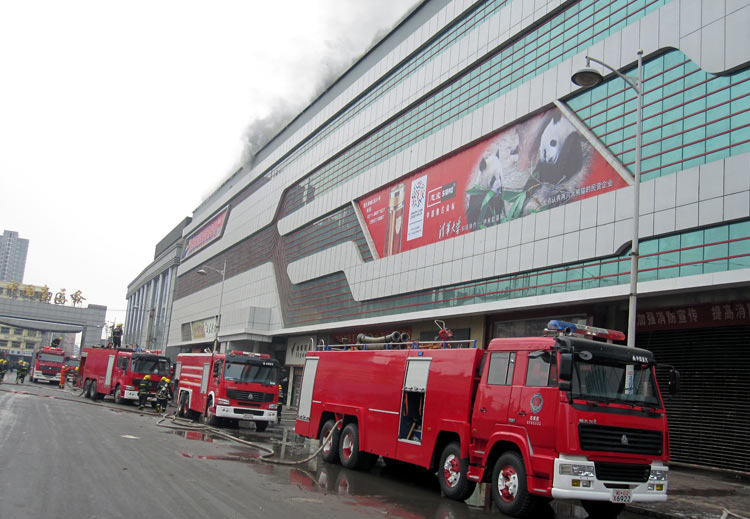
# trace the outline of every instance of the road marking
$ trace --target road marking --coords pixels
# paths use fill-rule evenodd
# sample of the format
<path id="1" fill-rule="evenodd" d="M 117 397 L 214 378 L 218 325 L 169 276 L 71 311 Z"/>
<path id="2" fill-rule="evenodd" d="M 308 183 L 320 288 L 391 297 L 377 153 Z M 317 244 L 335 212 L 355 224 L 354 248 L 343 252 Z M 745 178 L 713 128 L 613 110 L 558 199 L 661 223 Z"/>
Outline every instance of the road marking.
<path id="1" fill-rule="evenodd" d="M 140 439 L 140 437 L 129 435 L 121 435 L 122 438 L 131 439 Z"/>

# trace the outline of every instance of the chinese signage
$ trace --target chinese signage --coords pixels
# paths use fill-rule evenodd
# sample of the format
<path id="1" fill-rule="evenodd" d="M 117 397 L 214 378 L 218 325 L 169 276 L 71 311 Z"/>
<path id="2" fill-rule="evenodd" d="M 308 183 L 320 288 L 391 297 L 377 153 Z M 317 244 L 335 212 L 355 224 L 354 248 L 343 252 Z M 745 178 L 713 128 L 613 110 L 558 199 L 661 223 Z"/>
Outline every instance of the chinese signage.
<path id="1" fill-rule="evenodd" d="M 187 257 L 199 250 L 217 238 L 222 234 L 229 208 L 225 208 L 189 237 L 183 253 L 183 257 Z"/>
<path id="2" fill-rule="evenodd" d="M 638 331 L 690 328 L 696 328 L 720 326 L 750 324 L 750 302 L 732 302 L 719 304 L 703 305 L 696 305 L 677 308 L 647 310 L 637 312 L 636 325 Z"/>
<path id="3" fill-rule="evenodd" d="M 584 199 L 627 186 L 628 182 L 618 174 L 557 108 L 552 108 L 389 186 L 358 201 L 368 229 L 380 256 L 385 257 L 578 200 Z"/>
<path id="4" fill-rule="evenodd" d="M 287 366 L 303 366 L 305 357 L 308 351 L 313 351 L 315 347 L 316 337 L 314 336 L 300 336 L 296 337 L 292 337 L 288 339 L 285 364 Z"/>
<path id="5" fill-rule="evenodd" d="M 68 295 L 64 287 L 54 294 L 47 285 L 40 287 L 32 285 L 24 285 L 13 281 L 8 283 L 4 282 L 0 283 L 0 296 L 13 299 L 18 299 L 48 303 L 53 303 L 57 305 L 65 305 L 69 298 L 73 306 L 80 306 L 85 299 L 80 289 Z"/>
<path id="6" fill-rule="evenodd" d="M 213 317 L 205 320 L 194 321 L 190 323 L 191 327 L 192 337 L 193 340 L 206 338 L 211 339 L 215 337 L 217 326 L 217 318 Z"/>

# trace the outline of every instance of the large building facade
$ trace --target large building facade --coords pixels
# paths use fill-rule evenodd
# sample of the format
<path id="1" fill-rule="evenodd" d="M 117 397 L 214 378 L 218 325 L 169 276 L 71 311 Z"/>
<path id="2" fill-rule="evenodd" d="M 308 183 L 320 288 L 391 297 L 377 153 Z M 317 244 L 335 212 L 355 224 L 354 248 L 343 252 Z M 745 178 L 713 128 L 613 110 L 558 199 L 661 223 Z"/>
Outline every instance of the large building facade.
<path id="1" fill-rule="evenodd" d="M 23 282 L 26 261 L 28 249 L 29 240 L 20 238 L 18 232 L 5 230 L 0 237 L 0 281 L 15 281 L 19 283 Z"/>
<path id="2" fill-rule="evenodd" d="M 748 398 L 742 374 L 750 355 L 744 346 L 750 325 L 750 0 L 433 0 L 424 2 L 269 143 L 259 154 L 196 209 L 187 227 L 169 328 L 168 349 L 174 352 L 203 348 L 217 335 L 223 349 L 249 349 L 274 353 L 289 369 L 290 397 L 294 405 L 303 355 L 317 341 L 352 342 L 359 332 L 381 335 L 398 329 L 416 338 L 433 338 L 436 318 L 444 320 L 459 336 L 486 345 L 492 337 L 539 334 L 549 318 L 562 318 L 625 330 L 627 326 L 634 196 L 636 92 L 612 73 L 598 87 L 578 88 L 571 81 L 571 73 L 585 66 L 587 54 L 627 74 L 634 74 L 638 51 L 643 50 L 643 151 L 641 163 L 637 343 L 682 371 L 684 391 L 668 402 L 674 461 L 750 472 L 750 451 L 744 439 Z"/>
<path id="3" fill-rule="evenodd" d="M 183 250 L 183 241 L 182 234 L 185 227 L 190 223 L 191 219 L 187 216 L 155 246 L 154 259 L 128 286 L 127 299 L 127 316 L 123 332 L 122 343 L 126 345 L 141 347 L 145 349 L 164 351 L 166 347 L 168 326 L 169 324 L 177 270 Z"/>

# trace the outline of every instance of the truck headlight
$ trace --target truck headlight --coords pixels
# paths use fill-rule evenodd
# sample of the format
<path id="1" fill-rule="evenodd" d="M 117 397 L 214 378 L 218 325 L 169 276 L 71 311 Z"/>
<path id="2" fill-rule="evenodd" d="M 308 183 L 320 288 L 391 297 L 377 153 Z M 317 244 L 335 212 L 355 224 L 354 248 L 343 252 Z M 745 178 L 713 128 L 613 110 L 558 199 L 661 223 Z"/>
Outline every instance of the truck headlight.
<path id="1" fill-rule="evenodd" d="M 652 469 L 649 477 L 649 481 L 668 481 L 668 470 L 660 469 Z"/>
<path id="2" fill-rule="evenodd" d="M 270 410 L 276 410 L 278 406 L 276 405 L 278 404 L 270 404 L 269 407 Z"/>
<path id="3" fill-rule="evenodd" d="M 220 405 L 229 405 L 230 403 L 231 402 L 227 399 L 223 398 L 217 398 L 217 403 Z"/>
<path id="4" fill-rule="evenodd" d="M 582 477 L 594 477 L 594 468 L 592 465 L 574 464 L 559 464 L 559 473 L 562 475 L 566 475 Z"/>

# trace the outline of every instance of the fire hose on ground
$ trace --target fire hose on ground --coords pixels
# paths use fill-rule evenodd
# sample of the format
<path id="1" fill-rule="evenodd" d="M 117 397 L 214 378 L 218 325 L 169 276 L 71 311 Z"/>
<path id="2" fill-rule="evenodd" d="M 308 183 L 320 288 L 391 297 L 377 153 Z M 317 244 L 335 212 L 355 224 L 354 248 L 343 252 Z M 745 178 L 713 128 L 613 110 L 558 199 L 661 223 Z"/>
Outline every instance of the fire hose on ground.
<path id="1" fill-rule="evenodd" d="M 191 421 L 178 418 L 174 412 L 171 416 L 165 413 L 158 415 L 160 419 L 156 422 L 157 426 L 175 430 L 198 431 L 206 431 L 216 436 L 267 452 L 258 459 L 262 462 L 283 465 L 297 465 L 306 463 L 315 458 L 326 445 L 330 444 L 333 433 L 342 421 L 337 421 L 319 447 L 311 455 L 304 459 L 291 461 L 287 460 L 270 459 L 274 454 L 274 450 L 265 446 L 242 439 L 227 433 L 215 427 L 202 424 L 196 424 Z M 103 403 L 83 401 L 77 398 L 65 397 L 53 395 L 44 395 L 22 391 L 4 389 L 0 388 L 0 391 L 5 392 L 54 399 L 95 406 L 142 415 L 152 413 L 145 413 L 141 410 L 129 409 L 122 406 L 114 406 Z M 163 424 L 164 420 L 171 419 L 173 423 L 179 420 L 184 423 L 173 425 Z M 74 396 L 79 397 L 83 396 L 84 390 Z"/>

